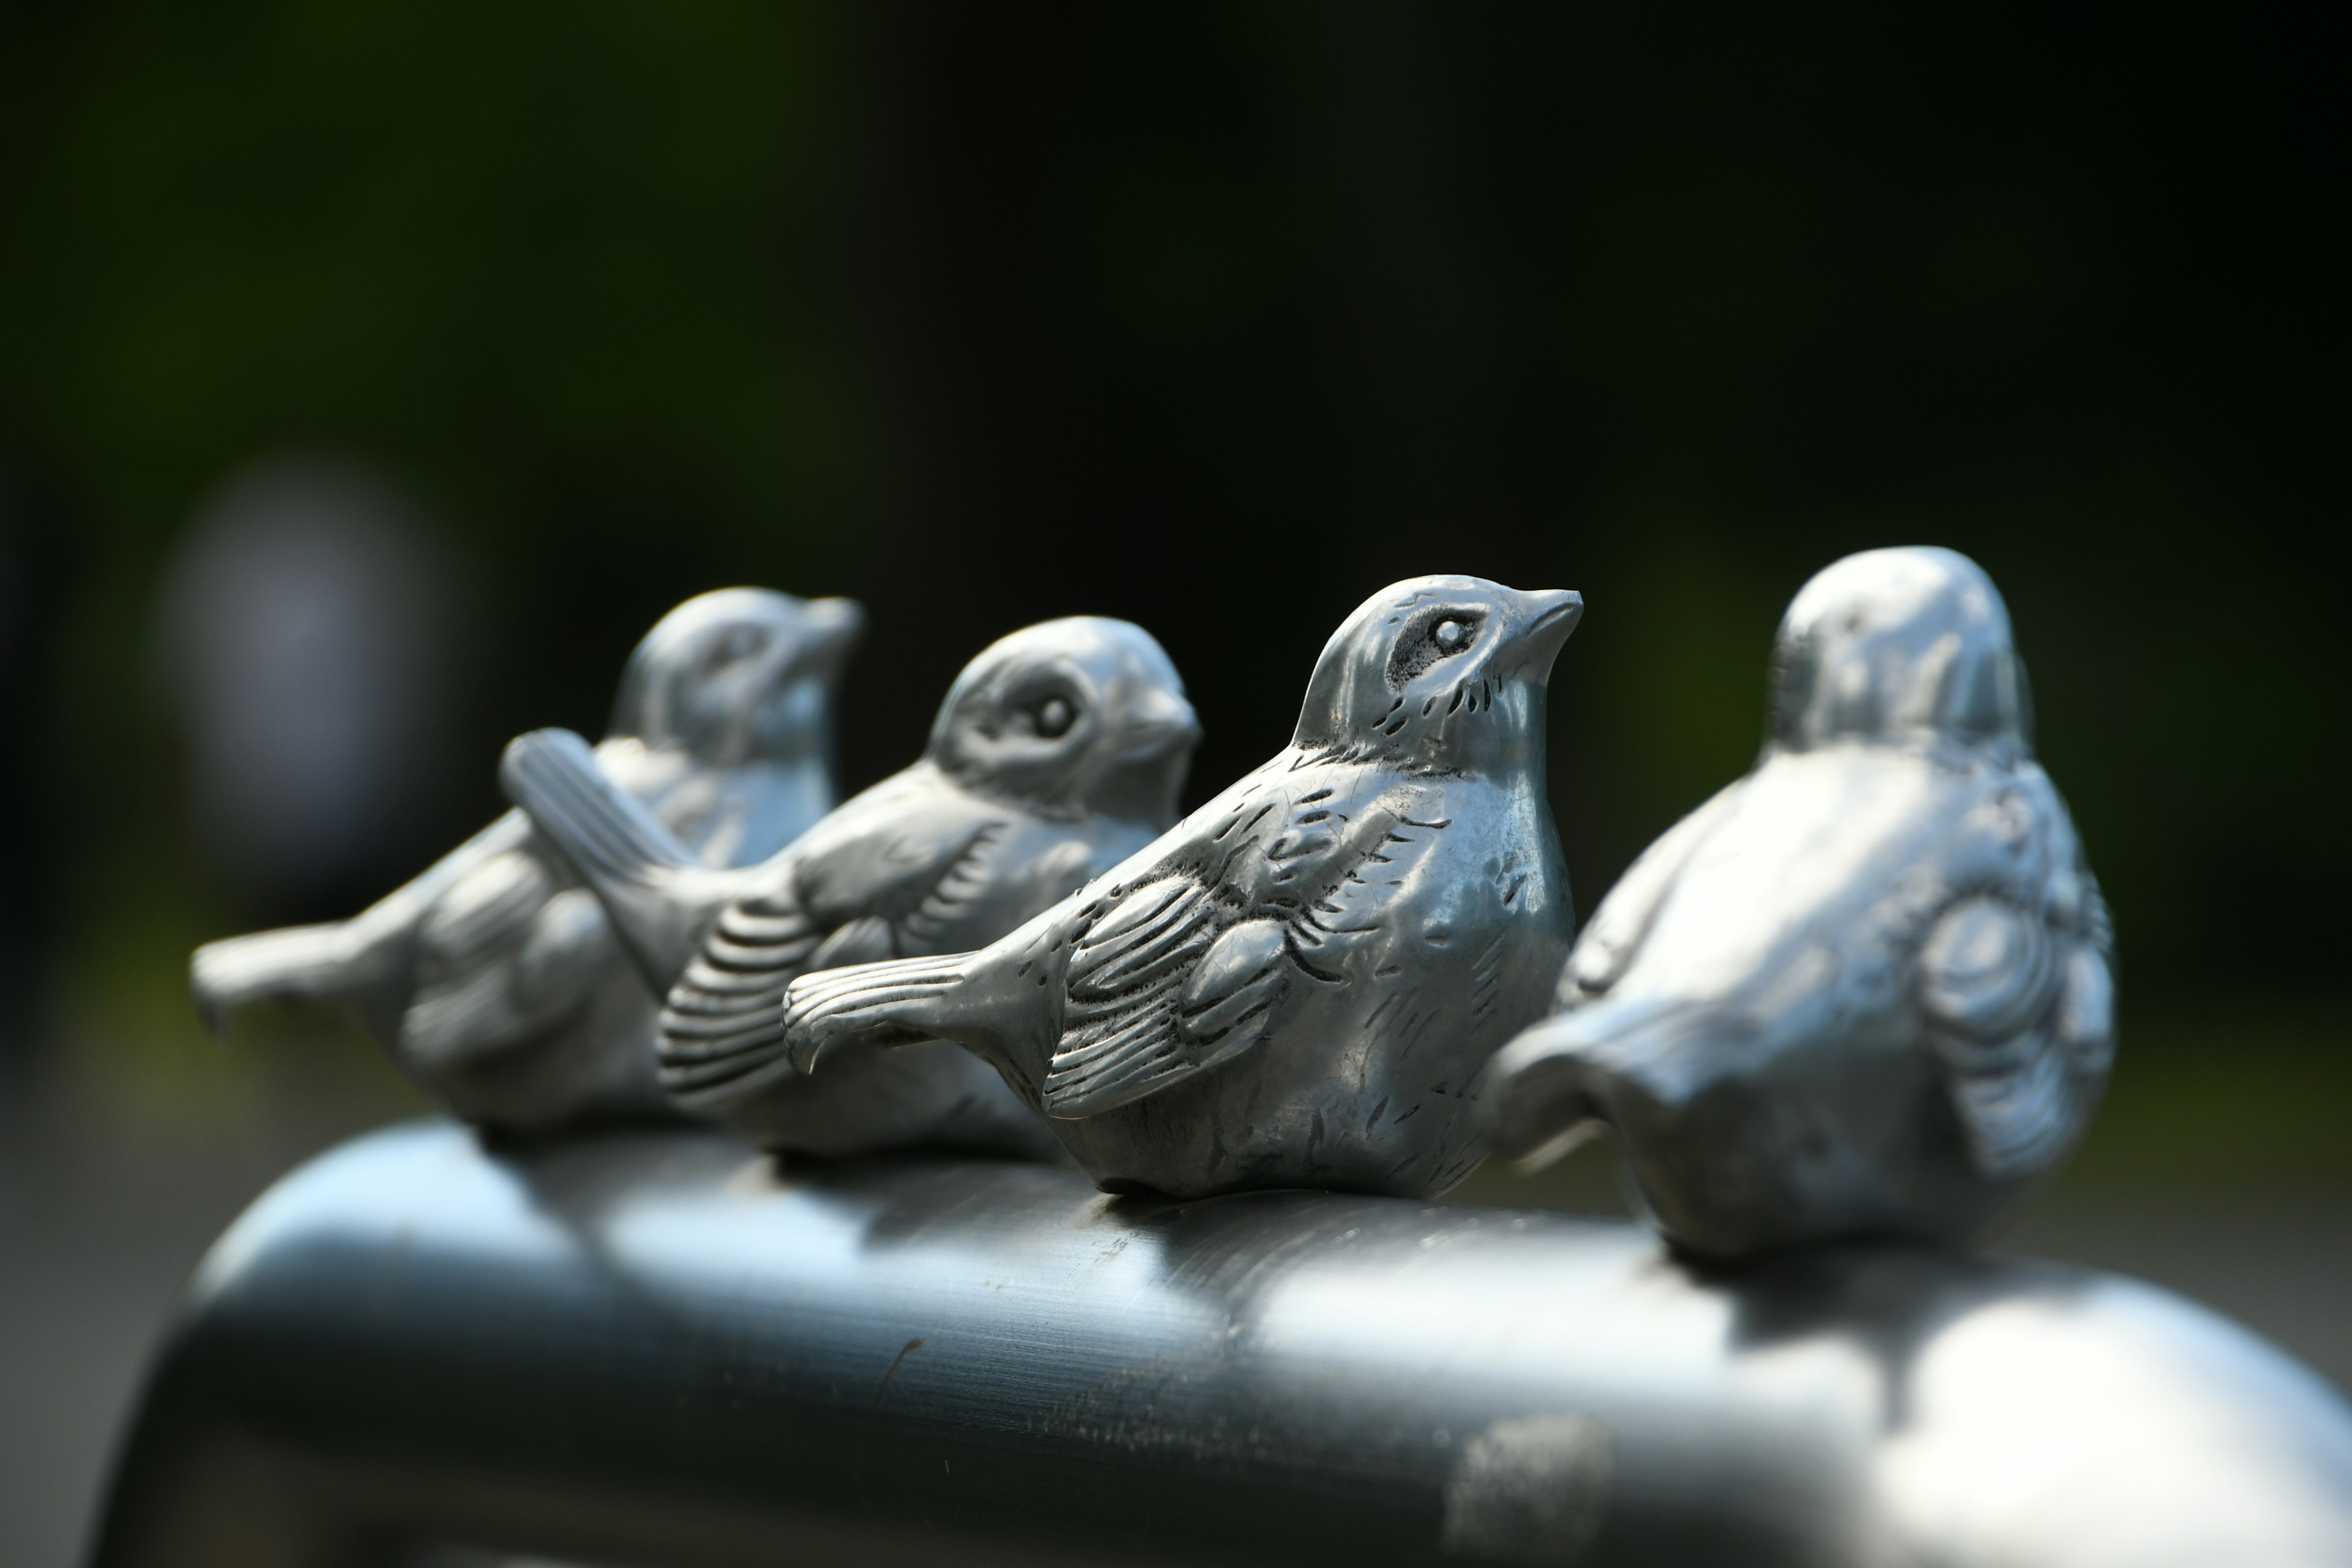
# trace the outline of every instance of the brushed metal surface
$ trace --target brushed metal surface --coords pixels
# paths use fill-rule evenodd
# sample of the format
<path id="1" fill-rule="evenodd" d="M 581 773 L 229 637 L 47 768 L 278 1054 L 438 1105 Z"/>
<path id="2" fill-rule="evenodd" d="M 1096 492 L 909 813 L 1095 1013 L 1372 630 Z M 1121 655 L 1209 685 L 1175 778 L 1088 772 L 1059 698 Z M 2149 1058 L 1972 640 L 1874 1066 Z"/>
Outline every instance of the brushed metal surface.
<path id="1" fill-rule="evenodd" d="M 96 1559 L 102 1568 L 390 1562 L 428 1547 L 461 1547 L 603 1563 L 1212 1562 L 2057 1565 L 2352 1563 L 2352 1412 L 2323 1382 L 2230 1323 L 2156 1289 L 2078 1269 L 1895 1246 L 1834 1247 L 1729 1274 L 1678 1263 L 1644 1230 L 1546 1214 L 1293 1192 L 1181 1202 L 1107 1196 L 1059 1167 L 909 1155 L 782 1171 L 710 1131 L 608 1133 L 525 1154 L 490 1154 L 463 1128 L 420 1122 L 356 1140 L 287 1178 L 224 1236 L 199 1273 L 132 1431 Z"/>

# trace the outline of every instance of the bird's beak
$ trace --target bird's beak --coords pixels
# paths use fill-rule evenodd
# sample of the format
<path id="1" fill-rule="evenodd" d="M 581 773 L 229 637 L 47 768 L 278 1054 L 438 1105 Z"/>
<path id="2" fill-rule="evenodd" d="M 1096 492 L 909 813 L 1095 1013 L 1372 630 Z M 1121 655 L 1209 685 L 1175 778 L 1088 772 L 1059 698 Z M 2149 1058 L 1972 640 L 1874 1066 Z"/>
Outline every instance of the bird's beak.
<path id="1" fill-rule="evenodd" d="M 1181 696 L 1159 687 L 1146 689 L 1129 704 L 1118 733 L 1126 743 L 1122 755 L 1130 760 L 1148 758 L 1197 744 L 1203 732 L 1192 706 Z"/>
<path id="2" fill-rule="evenodd" d="M 761 689 L 772 689 L 812 677 L 828 688 L 837 682 L 848 657 L 862 637 L 866 616 L 859 602 L 844 597 L 830 597 L 803 602 L 801 636 L 781 638 L 766 657 L 758 685 Z"/>
<path id="3" fill-rule="evenodd" d="M 828 597 L 807 602 L 805 609 L 811 630 L 803 658 L 812 668 L 837 670 L 859 641 L 865 629 L 866 615 L 859 602 L 845 597 Z"/>
<path id="4" fill-rule="evenodd" d="M 1580 620 L 1584 604 L 1580 594 L 1570 590 L 1523 591 L 1516 595 L 1520 639 L 1527 645 L 1528 668 L 1540 679 L 1548 679 L 1553 660 Z"/>

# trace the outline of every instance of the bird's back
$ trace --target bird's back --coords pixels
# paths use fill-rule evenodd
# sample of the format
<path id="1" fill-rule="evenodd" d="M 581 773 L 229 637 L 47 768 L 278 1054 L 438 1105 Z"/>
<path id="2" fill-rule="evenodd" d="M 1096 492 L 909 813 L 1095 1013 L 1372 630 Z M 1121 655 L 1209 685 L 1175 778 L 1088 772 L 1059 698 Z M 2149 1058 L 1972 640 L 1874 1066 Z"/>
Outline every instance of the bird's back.
<path id="1" fill-rule="evenodd" d="M 1769 1013 L 1803 977 L 1854 994 L 1888 989 L 1954 884 L 1974 879 L 2038 891 L 2057 854 L 2073 855 L 2072 831 L 2045 776 L 2032 763 L 2000 765 L 1904 749 L 1858 744 L 1771 756 L 1728 794 L 1664 890 L 1622 975 L 1606 988 L 1612 998 L 1657 997 L 1680 1003 L 1713 999 Z M 1605 902 L 1595 926 L 1612 914 Z"/>
<path id="2" fill-rule="evenodd" d="M 1092 816 L 1064 819 L 969 787 L 926 761 L 874 785 L 831 814 L 782 856 L 770 890 L 726 908 L 666 999 L 660 1014 L 658 1056 L 662 1083 L 683 1105 L 735 1119 L 765 1141 L 798 1147 L 818 1147 L 810 1121 L 840 1111 L 826 1098 L 852 1079 L 897 1070 L 873 1062 L 839 1064 L 816 1089 L 791 1071 L 782 1053 L 783 999 L 791 982 L 806 973 L 852 964 L 962 952 L 985 946 L 1053 905 L 1150 837 L 1150 827 Z M 926 1102 L 915 1086 L 903 1082 L 872 1099 Z M 974 1064 L 950 1053 L 954 1078 Z"/>
<path id="3" fill-rule="evenodd" d="M 2036 763 L 1977 749 L 1853 742 L 1775 753 L 1651 850 L 1676 865 L 1638 865 L 1602 904 L 1562 980 L 1562 1014 L 1511 1047 L 1498 1091 L 1510 1096 L 1508 1143 L 1524 1154 L 1596 1113 L 1615 1126 L 1647 1206 L 1683 1246 L 1728 1258 L 1839 1234 L 1974 1237 L 2017 1204 L 2072 1145 L 2103 1088 L 2113 1041 L 2111 956 L 2105 911 L 2061 799 Z"/>

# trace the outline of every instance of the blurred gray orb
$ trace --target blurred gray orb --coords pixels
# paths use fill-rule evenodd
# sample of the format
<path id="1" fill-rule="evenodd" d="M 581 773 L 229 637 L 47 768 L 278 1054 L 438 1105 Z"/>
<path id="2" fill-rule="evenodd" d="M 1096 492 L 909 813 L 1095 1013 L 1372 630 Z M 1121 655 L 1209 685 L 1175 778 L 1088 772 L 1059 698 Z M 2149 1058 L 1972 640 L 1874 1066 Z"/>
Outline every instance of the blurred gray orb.
<path id="1" fill-rule="evenodd" d="M 340 897 L 404 848 L 432 814 L 437 777 L 448 763 L 458 583 L 424 514 L 393 482 L 359 461 L 278 456 L 236 472 L 194 516 L 166 574 L 159 631 L 165 681 L 187 742 L 189 803 L 199 844 L 237 896 L 259 909 L 291 910 Z"/>

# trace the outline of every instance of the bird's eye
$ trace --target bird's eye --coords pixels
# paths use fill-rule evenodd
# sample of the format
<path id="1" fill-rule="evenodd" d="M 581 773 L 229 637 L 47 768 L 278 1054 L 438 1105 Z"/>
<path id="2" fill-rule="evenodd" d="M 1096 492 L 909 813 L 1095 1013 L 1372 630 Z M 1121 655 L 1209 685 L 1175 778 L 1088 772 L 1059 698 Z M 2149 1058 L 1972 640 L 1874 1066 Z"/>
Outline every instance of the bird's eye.
<path id="1" fill-rule="evenodd" d="M 1076 717 L 1075 710 L 1066 699 L 1057 696 L 1047 699 L 1035 709 L 1034 721 L 1035 731 L 1039 736 L 1049 739 L 1058 738 L 1068 731 Z"/>
<path id="2" fill-rule="evenodd" d="M 1394 645 L 1387 673 L 1391 689 L 1399 690 L 1439 663 L 1469 650 L 1477 634 L 1482 619 L 1476 613 L 1456 612 L 1421 622 L 1416 629 L 1408 632 Z"/>
<path id="3" fill-rule="evenodd" d="M 707 647 L 704 656 L 705 668 L 713 672 L 741 660 L 758 652 L 764 647 L 765 639 L 761 634 L 750 628 L 731 628 Z"/>

